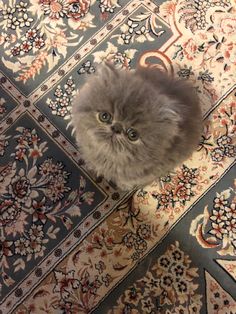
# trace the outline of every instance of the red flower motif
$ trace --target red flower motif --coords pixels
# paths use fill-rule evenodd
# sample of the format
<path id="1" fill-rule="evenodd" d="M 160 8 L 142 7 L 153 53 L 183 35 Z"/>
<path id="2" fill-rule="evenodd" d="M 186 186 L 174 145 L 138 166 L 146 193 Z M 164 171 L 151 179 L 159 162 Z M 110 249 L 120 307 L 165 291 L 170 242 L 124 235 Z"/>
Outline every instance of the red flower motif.
<path id="1" fill-rule="evenodd" d="M 0 259 L 4 256 L 12 256 L 13 254 L 13 253 L 10 248 L 13 243 L 12 241 L 0 241 Z"/>
<path id="2" fill-rule="evenodd" d="M 166 193 L 161 194 L 159 198 L 158 207 L 161 210 L 167 209 L 171 202 L 171 198 L 172 196 L 170 192 L 168 191 L 166 191 Z"/>
<path id="3" fill-rule="evenodd" d="M 114 243 L 114 239 L 112 237 L 108 237 L 106 240 L 106 242 L 110 245 L 112 245 Z"/>
<path id="4" fill-rule="evenodd" d="M 221 21 L 221 31 L 225 34 L 229 35 L 230 34 L 234 34 L 236 30 L 236 18 L 231 17 L 233 18 L 226 17 L 228 18 L 223 18 Z"/>
<path id="5" fill-rule="evenodd" d="M 86 253 L 90 254 L 93 253 L 94 249 L 92 245 L 88 245 L 86 248 Z"/>
<path id="6" fill-rule="evenodd" d="M 67 3 L 69 3 L 69 7 L 67 16 L 72 18 L 76 20 L 78 20 L 82 17 L 83 17 L 88 13 L 90 5 L 90 0 L 71 0 Z"/>
<path id="7" fill-rule="evenodd" d="M 27 177 L 24 176 L 20 177 L 18 176 L 14 178 L 11 183 L 11 190 L 13 195 L 17 197 L 21 200 L 23 199 L 30 194 L 30 189 L 31 187 L 30 182 Z"/>
<path id="8" fill-rule="evenodd" d="M 39 37 L 35 39 L 34 44 L 35 48 L 40 49 L 45 45 L 45 43 L 43 39 Z"/>
<path id="9" fill-rule="evenodd" d="M 224 115 L 224 113 L 225 115 L 227 111 L 225 107 L 223 107 L 218 110 L 219 112 L 220 113 Z"/>
<path id="10" fill-rule="evenodd" d="M 229 61 L 233 64 L 236 64 L 236 46 L 235 42 L 231 42 L 227 43 L 227 41 L 225 45 L 224 44 L 222 51 L 223 49 L 223 56 Z"/>
<path id="11" fill-rule="evenodd" d="M 107 255 L 108 255 L 106 250 L 102 250 L 100 254 L 100 257 L 103 258 L 107 257 Z"/>
<path id="12" fill-rule="evenodd" d="M 229 121 L 226 119 L 221 119 L 221 121 L 220 121 L 223 127 L 224 126 L 229 124 Z"/>
<path id="13" fill-rule="evenodd" d="M 194 59 L 196 55 L 197 49 L 198 48 L 195 42 L 191 37 L 188 41 L 183 44 L 183 52 L 185 56 L 186 56 L 188 60 L 192 60 Z"/>
<path id="14" fill-rule="evenodd" d="M 45 214 L 46 208 L 45 203 L 45 199 L 44 199 L 40 201 L 35 201 L 34 199 L 32 203 L 34 211 L 33 216 L 33 222 L 40 220 L 43 224 L 46 223 L 47 219 L 47 215 Z"/>
<path id="15" fill-rule="evenodd" d="M 30 41 L 24 41 L 21 46 L 21 50 L 25 52 L 25 53 L 29 52 L 32 48 L 32 45 Z"/>
<path id="16" fill-rule="evenodd" d="M 236 102 L 234 101 L 235 102 L 231 102 L 228 106 L 233 109 L 236 109 Z"/>
<path id="17" fill-rule="evenodd" d="M 60 271 L 54 271 L 54 273 L 56 280 L 56 284 L 54 288 L 54 292 L 56 292 L 60 293 L 60 294 L 63 299 L 68 298 L 68 297 L 73 289 L 77 289 L 79 286 L 80 285 L 79 280 L 78 281 L 75 277 L 75 272 L 76 271 L 72 270 L 67 273 L 64 273 Z"/>
<path id="18" fill-rule="evenodd" d="M 180 183 L 176 189 L 174 193 L 175 196 L 176 194 L 176 198 L 181 202 L 189 201 L 190 200 L 191 192 L 191 185 L 189 184 Z"/>
<path id="19" fill-rule="evenodd" d="M 21 51 L 21 48 L 19 44 L 18 44 L 14 46 L 11 50 L 12 55 L 15 56 L 19 55 Z"/>
<path id="20" fill-rule="evenodd" d="M 0 226 L 4 226 L 13 221 L 16 220 L 20 213 L 21 209 L 20 205 L 14 200 L 12 199 L 6 200 L 0 200 Z"/>
<path id="21" fill-rule="evenodd" d="M 27 149 L 18 148 L 20 149 L 16 151 L 15 155 L 15 159 L 21 161 L 22 161 L 25 156 L 26 150 Z"/>

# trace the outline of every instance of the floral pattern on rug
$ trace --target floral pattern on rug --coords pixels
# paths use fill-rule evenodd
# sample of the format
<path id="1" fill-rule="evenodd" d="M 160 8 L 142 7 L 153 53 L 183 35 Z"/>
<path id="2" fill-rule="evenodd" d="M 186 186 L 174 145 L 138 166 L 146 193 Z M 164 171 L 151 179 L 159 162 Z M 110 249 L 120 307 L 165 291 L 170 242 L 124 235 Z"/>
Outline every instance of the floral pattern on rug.
<path id="1" fill-rule="evenodd" d="M 213 314 L 220 313 L 220 314 L 227 313 L 234 313 L 236 309 L 236 302 L 232 298 L 220 285 L 210 274 L 206 272 L 205 276 L 206 280 L 206 284 L 208 303 L 207 301 L 208 307 L 208 312 Z"/>
<path id="2" fill-rule="evenodd" d="M 68 171 L 64 162 L 60 160 L 55 161 L 52 157 L 44 157 L 50 149 L 47 141 L 42 140 L 42 132 L 40 135 L 36 129 L 19 126 L 14 130 L 15 136 L 8 135 L 2 138 L 2 150 L 1 154 L 3 157 L 8 155 L 10 143 L 14 143 L 15 147 L 5 164 L 1 165 L 0 178 L 1 185 L 0 190 L 1 195 L 0 202 L 1 250 L 1 271 L 3 283 L 7 289 L 12 288 L 17 282 L 15 278 L 23 270 L 29 270 L 32 266 L 37 265 L 40 261 L 53 247 L 58 245 L 68 231 L 73 230 L 78 223 L 78 217 L 84 216 L 83 211 L 93 210 L 95 203 L 95 197 L 100 199 L 98 192 L 89 190 L 88 186 L 88 178 L 81 176 L 77 176 L 79 183 L 75 190 L 72 186 L 72 173 Z M 33 264 L 29 263 L 32 260 Z"/>
<path id="3" fill-rule="evenodd" d="M 236 87 L 236 47 L 235 43 L 236 17 L 235 0 L 141 0 L 9 0 L 0 2 L 0 15 L 2 60 L 0 69 L 0 313 L 28 313 L 164 313 L 234 313 L 236 304 L 235 279 L 235 231 Z M 197 151 L 178 168 L 132 195 L 123 193 L 102 178 L 96 178 L 86 169 L 70 127 L 71 102 L 89 75 L 93 75 L 104 60 L 114 63 L 115 67 L 131 70 L 138 66 L 158 67 L 172 75 L 191 81 L 199 94 L 204 116 L 204 127 Z"/>
<path id="4" fill-rule="evenodd" d="M 117 305 L 107 313 L 121 313 L 125 312 L 136 313 L 161 313 L 164 307 L 168 309 L 168 313 L 181 313 L 181 311 L 189 313 L 199 313 L 202 305 L 201 296 L 197 292 L 198 287 L 197 278 L 199 277 L 197 268 L 191 267 L 191 261 L 187 255 L 179 248 L 179 243 L 177 242 L 171 245 L 166 252 L 155 261 L 155 263 L 142 279 L 137 281 L 124 292 L 117 302 Z"/>
<path id="5" fill-rule="evenodd" d="M 236 252 L 236 201 L 235 194 L 236 188 L 233 192 L 231 189 L 228 189 L 216 194 L 216 196 L 213 200 L 213 205 L 211 210 L 208 210 L 208 205 L 204 209 L 204 213 L 200 215 L 192 222 L 191 229 L 190 233 L 197 238 L 200 245 L 204 248 L 217 248 L 218 254 L 224 256 L 226 255 L 231 256 L 235 256 Z M 210 237 L 205 235 L 210 234 Z"/>

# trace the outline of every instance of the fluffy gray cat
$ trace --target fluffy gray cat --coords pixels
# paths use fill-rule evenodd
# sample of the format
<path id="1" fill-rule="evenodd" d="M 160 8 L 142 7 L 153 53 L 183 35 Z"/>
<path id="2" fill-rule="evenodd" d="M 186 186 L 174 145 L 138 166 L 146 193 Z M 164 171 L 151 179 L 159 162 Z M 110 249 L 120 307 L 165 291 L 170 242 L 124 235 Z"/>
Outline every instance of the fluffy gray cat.
<path id="1" fill-rule="evenodd" d="M 192 86 L 185 81 L 175 79 L 156 69 L 146 68 L 140 68 L 135 71 L 118 70 L 109 64 L 103 64 L 95 75 L 90 76 L 87 81 L 73 101 L 72 112 L 72 122 L 80 151 L 88 167 L 95 172 L 97 176 L 102 176 L 109 181 L 114 182 L 121 190 L 129 190 L 146 185 L 158 178 L 165 175 L 190 156 L 198 143 L 202 127 L 202 117 L 198 98 Z"/>

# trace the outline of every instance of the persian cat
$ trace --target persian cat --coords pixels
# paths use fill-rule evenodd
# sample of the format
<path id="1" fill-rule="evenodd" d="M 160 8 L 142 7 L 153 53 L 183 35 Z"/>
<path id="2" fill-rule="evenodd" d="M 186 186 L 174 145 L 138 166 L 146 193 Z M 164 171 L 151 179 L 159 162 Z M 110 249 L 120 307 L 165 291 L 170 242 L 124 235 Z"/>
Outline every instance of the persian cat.
<path id="1" fill-rule="evenodd" d="M 197 146 L 200 136 L 202 125 L 201 111 L 198 98 L 193 87 L 185 81 L 175 79 L 155 68 L 139 68 L 135 71 L 121 70 L 115 68 L 110 64 L 106 63 L 99 68 L 97 73 L 91 76 L 74 99 L 72 109 L 72 124 L 74 128 L 76 138 L 82 157 L 89 168 L 94 171 L 97 175 L 115 183 L 121 190 L 129 190 L 152 183 L 156 179 L 165 175 L 190 156 Z"/>

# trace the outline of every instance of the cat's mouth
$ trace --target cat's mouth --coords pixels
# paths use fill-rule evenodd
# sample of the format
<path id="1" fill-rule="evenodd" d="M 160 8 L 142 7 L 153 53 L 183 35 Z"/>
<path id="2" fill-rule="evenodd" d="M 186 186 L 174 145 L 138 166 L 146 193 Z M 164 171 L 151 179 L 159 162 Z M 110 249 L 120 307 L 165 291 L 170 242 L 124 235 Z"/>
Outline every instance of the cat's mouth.
<path id="1" fill-rule="evenodd" d="M 122 134 L 118 133 L 111 133 L 110 137 L 112 141 L 120 142 L 119 141 L 121 140 L 122 136 Z"/>
<path id="2" fill-rule="evenodd" d="M 111 144 L 113 148 L 117 153 L 124 150 L 125 146 L 124 138 L 123 138 L 122 134 L 111 134 L 110 139 Z"/>

